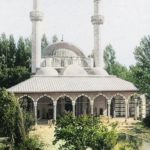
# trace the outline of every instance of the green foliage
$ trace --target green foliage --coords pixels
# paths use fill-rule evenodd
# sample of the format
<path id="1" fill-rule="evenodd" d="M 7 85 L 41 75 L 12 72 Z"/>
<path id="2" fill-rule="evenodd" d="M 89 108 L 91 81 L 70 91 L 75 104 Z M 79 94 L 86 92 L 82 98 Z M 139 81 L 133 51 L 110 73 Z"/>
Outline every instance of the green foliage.
<path id="1" fill-rule="evenodd" d="M 139 150 L 139 148 L 142 144 L 142 140 L 134 136 L 128 135 L 129 134 L 124 134 L 120 133 L 118 139 L 117 145 L 115 146 L 114 150 Z"/>
<path id="2" fill-rule="evenodd" d="M 132 143 L 128 142 L 122 142 L 124 143 L 120 143 L 116 146 L 120 148 L 113 149 L 116 150 L 137 150 L 137 147 L 136 149 L 134 143 L 130 142 Z"/>
<path id="3" fill-rule="evenodd" d="M 146 127 L 150 128 L 150 115 L 148 116 L 147 117 L 143 119 L 143 122 Z"/>
<path id="4" fill-rule="evenodd" d="M 112 45 L 109 44 L 108 47 L 107 45 L 104 51 L 104 57 L 105 67 L 107 71 L 109 74 L 113 74 L 114 72 L 112 67 L 114 66 L 116 57 L 115 55 L 115 51 L 112 46 Z"/>
<path id="5" fill-rule="evenodd" d="M 58 38 L 57 35 L 53 35 L 52 39 L 52 43 L 54 43 L 58 42 Z"/>
<path id="6" fill-rule="evenodd" d="M 30 77 L 30 73 L 31 53 L 31 43 L 30 39 L 23 39 L 21 36 L 16 44 L 13 36 L 11 34 L 8 39 L 5 34 L 2 34 L 0 37 L 0 87 L 4 87 L 7 88 L 16 84 Z"/>
<path id="7" fill-rule="evenodd" d="M 16 150 L 43 150 L 43 145 L 44 147 L 43 143 L 40 142 L 38 138 L 39 137 L 35 137 L 29 138 L 30 137 L 26 138 L 26 140 L 22 143 L 18 145 L 15 149 Z"/>
<path id="8" fill-rule="evenodd" d="M 42 52 L 49 44 L 49 43 L 45 34 L 42 36 L 42 39 L 41 46 Z"/>
<path id="9" fill-rule="evenodd" d="M 7 88 L 17 84 L 17 83 L 21 83 L 20 82 L 25 80 L 29 78 L 30 76 L 29 70 L 25 67 L 21 67 L 19 66 L 15 68 L 6 68 L 0 69 L 0 87 L 4 87 Z"/>
<path id="10" fill-rule="evenodd" d="M 111 75 L 115 75 L 120 78 L 130 81 L 132 81 L 132 76 L 130 70 L 129 70 L 124 66 L 120 64 L 120 63 L 116 61 L 115 51 L 111 45 L 110 45 L 106 46 L 106 47 L 104 51 L 104 56 L 105 68 L 107 72 Z"/>
<path id="11" fill-rule="evenodd" d="M 69 150 L 85 150 L 89 147 L 90 147 L 94 150 L 100 150 L 105 149 L 110 150 L 116 143 L 117 139 L 117 135 L 114 129 L 110 129 L 110 130 L 101 123 L 98 118 L 91 116 L 85 116 L 73 117 L 73 115 L 69 113 L 63 117 L 62 117 L 57 121 L 55 131 L 55 137 L 54 144 L 61 140 L 65 142 L 64 143 L 60 148 L 60 149 Z"/>
<path id="12" fill-rule="evenodd" d="M 24 121 L 25 131 L 28 135 L 29 131 L 31 131 L 31 129 L 35 123 L 35 119 L 33 113 L 28 112 L 24 112 L 23 115 Z"/>
<path id="13" fill-rule="evenodd" d="M 3 144 L 0 143 L 0 150 L 10 150 L 10 146 Z"/>
<path id="14" fill-rule="evenodd" d="M 25 51 L 25 43 L 23 37 L 20 37 L 17 45 L 16 60 L 16 66 L 26 66 L 27 58 L 28 57 L 26 52 Z M 28 65 L 27 67 L 29 67 Z"/>
<path id="15" fill-rule="evenodd" d="M 141 92 L 150 94 L 150 36 L 146 36 L 148 37 L 144 37 L 141 41 L 139 46 L 135 48 L 135 52 L 134 53 L 136 61 L 136 65 L 131 67 L 131 69 L 135 85 L 138 87 Z"/>
<path id="16" fill-rule="evenodd" d="M 23 142 L 25 139 L 25 131 L 24 127 L 23 120 L 22 112 L 20 111 L 20 107 L 18 102 L 14 96 L 10 93 L 8 93 L 5 89 L 1 89 L 3 90 L 0 90 L 0 123 L 0 128 L 2 136 L 6 137 L 10 137 L 13 141 L 14 139 L 15 144 Z"/>

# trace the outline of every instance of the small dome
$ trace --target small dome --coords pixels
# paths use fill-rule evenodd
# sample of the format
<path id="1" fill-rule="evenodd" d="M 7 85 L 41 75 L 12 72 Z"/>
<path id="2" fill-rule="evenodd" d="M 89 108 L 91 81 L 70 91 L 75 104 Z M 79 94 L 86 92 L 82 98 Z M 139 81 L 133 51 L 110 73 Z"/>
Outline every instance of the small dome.
<path id="1" fill-rule="evenodd" d="M 51 67 L 44 67 L 40 68 L 37 72 L 36 75 L 43 76 L 58 76 L 58 72 L 53 68 Z"/>
<path id="2" fill-rule="evenodd" d="M 106 76 L 110 75 L 106 72 L 106 70 L 101 67 L 96 67 L 92 69 L 94 70 L 93 71 L 95 75 Z"/>
<path id="3" fill-rule="evenodd" d="M 71 65 L 69 66 L 68 66 L 64 72 L 64 75 L 67 76 L 83 76 L 87 75 L 87 72 L 84 70 L 85 69 L 77 65 Z"/>

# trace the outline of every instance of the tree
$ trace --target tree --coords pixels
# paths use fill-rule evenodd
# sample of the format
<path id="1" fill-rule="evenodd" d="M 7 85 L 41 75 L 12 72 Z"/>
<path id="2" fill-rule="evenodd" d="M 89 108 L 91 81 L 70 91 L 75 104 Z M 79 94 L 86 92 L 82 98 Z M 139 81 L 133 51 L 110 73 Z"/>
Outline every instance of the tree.
<path id="1" fill-rule="evenodd" d="M 57 35 L 53 35 L 52 40 L 53 44 L 54 43 L 58 42 L 58 38 Z"/>
<path id="2" fill-rule="evenodd" d="M 14 140 L 15 144 L 17 144 L 23 142 L 24 142 L 25 138 L 25 130 L 23 120 L 22 112 L 21 112 L 19 104 L 15 97 L 10 93 L 5 90 L 6 89 L 1 89 L 0 92 L 0 115 L 0 131 L 3 136 L 9 137 L 13 140 L 12 141 Z"/>
<path id="3" fill-rule="evenodd" d="M 132 78 L 131 71 L 127 69 L 128 68 L 122 65 L 118 62 L 117 63 L 116 58 L 115 51 L 111 45 L 109 45 L 107 46 L 106 47 L 104 51 L 104 56 L 105 68 L 107 72 L 111 75 L 116 75 L 116 76 L 125 80 L 132 81 Z"/>
<path id="4" fill-rule="evenodd" d="M 109 44 L 108 47 L 107 45 L 104 51 L 104 57 L 105 67 L 107 71 L 109 74 L 113 74 L 113 72 L 114 72 L 112 67 L 114 66 L 116 59 L 115 61 L 116 57 L 115 55 L 115 51 L 112 46 L 112 45 Z"/>
<path id="5" fill-rule="evenodd" d="M 25 48 L 26 58 L 25 62 L 26 60 L 26 67 L 30 69 L 31 69 L 31 57 L 32 45 L 31 40 L 28 38 L 27 38 L 24 40 L 25 44 Z"/>
<path id="6" fill-rule="evenodd" d="M 29 133 L 30 126 L 28 121 L 30 120 L 31 122 L 30 118 L 29 118 L 25 115 L 23 115 L 23 113 L 21 110 L 20 105 L 18 101 L 13 94 L 12 94 L 8 92 L 4 89 L 0 89 L 0 136 L 7 137 L 11 138 L 13 149 L 18 150 L 42 150 L 44 145 L 40 142 L 38 138 L 33 137 L 29 137 L 28 133 Z M 26 129 L 25 127 L 26 124 Z M 25 118 L 23 117 L 25 116 Z"/>
<path id="7" fill-rule="evenodd" d="M 133 80 L 135 84 L 141 92 L 150 94 L 150 36 L 146 36 L 148 37 L 145 37 L 141 40 L 140 45 L 136 47 L 134 53 L 136 61 L 136 65 L 131 67 L 132 74 L 133 76 Z"/>
<path id="8" fill-rule="evenodd" d="M 19 66 L 25 66 L 26 64 L 26 58 L 25 49 L 25 45 L 23 37 L 20 37 L 17 44 L 16 60 L 16 65 Z"/>
<path id="9" fill-rule="evenodd" d="M 46 34 L 43 34 L 42 38 L 41 47 L 42 50 L 46 48 L 49 44 L 49 43 L 47 39 Z"/>
<path id="10" fill-rule="evenodd" d="M 4 63 L 7 67 L 8 60 L 9 48 L 9 41 L 4 33 L 1 35 L 0 51 L 0 54 L 2 58 L 3 56 Z"/>
<path id="11" fill-rule="evenodd" d="M 9 47 L 8 60 L 8 67 L 14 67 L 15 62 L 16 58 L 16 46 L 15 41 L 13 35 L 10 35 L 9 38 Z"/>
<path id="12" fill-rule="evenodd" d="M 30 74 L 29 70 L 25 67 L 23 67 L 17 66 L 19 67 L 11 68 L 3 68 L 0 72 L 0 87 L 3 87 L 8 88 L 21 82 L 29 78 L 30 78 Z"/>
<path id="13" fill-rule="evenodd" d="M 64 145 L 63 143 L 60 148 L 66 150 L 86 150 L 88 147 L 93 149 L 94 150 L 102 150 L 104 149 L 111 150 L 111 148 L 113 148 L 117 141 L 117 135 L 114 129 L 110 129 L 110 130 L 101 123 L 98 118 L 91 116 L 81 116 L 75 117 L 71 114 L 70 113 L 62 117 L 58 120 L 57 121 L 55 131 L 55 137 L 54 144 L 55 144 L 60 140 L 64 141 Z"/>

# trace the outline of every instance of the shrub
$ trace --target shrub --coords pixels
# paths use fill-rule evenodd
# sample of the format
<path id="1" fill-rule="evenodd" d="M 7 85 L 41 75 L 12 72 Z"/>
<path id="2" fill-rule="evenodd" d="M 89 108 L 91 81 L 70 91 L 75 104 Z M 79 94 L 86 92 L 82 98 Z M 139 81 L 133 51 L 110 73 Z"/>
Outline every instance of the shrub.
<path id="1" fill-rule="evenodd" d="M 27 137 L 25 141 L 17 146 L 15 149 L 16 150 L 43 150 L 44 143 L 43 145 L 43 143 L 39 141 L 38 137 L 31 137 L 33 138 Z"/>
<path id="2" fill-rule="evenodd" d="M 94 150 L 102 150 L 104 149 L 111 150 L 112 146 L 113 148 L 117 141 L 117 134 L 113 128 L 111 129 L 109 129 L 100 122 L 98 118 L 91 116 L 85 115 L 77 117 L 75 117 L 70 113 L 66 115 L 58 120 L 57 120 L 56 124 L 55 133 L 55 137 L 54 144 L 56 144 L 60 140 L 64 141 L 62 145 L 61 144 L 61 149 L 68 150 L 86 150 L 87 148 L 91 148 Z"/>
<path id="3" fill-rule="evenodd" d="M 148 116 L 147 117 L 143 119 L 143 122 L 145 126 L 150 128 L 150 115 Z"/>
<path id="4" fill-rule="evenodd" d="M 35 119 L 33 113 L 24 112 L 23 114 L 24 122 L 24 123 L 26 134 L 28 134 L 32 127 L 35 123 Z"/>
<path id="5" fill-rule="evenodd" d="M 18 102 L 14 95 L 8 92 L 4 89 L 0 89 L 0 127 L 2 136 L 12 138 L 12 142 L 14 139 L 14 143 L 16 144 L 20 143 L 24 141 L 26 136 L 25 131 L 23 120 L 23 115 L 20 109 L 19 103 Z"/>

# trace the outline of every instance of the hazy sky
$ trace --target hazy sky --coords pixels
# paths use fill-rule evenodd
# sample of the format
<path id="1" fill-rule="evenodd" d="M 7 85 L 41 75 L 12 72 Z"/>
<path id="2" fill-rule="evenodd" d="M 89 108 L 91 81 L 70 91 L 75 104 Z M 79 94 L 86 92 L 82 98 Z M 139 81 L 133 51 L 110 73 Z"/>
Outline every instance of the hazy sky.
<path id="1" fill-rule="evenodd" d="M 138 45 L 141 38 L 146 35 L 150 34 L 150 0 L 102 0 L 101 11 L 105 18 L 105 22 L 102 28 L 101 34 L 102 42 L 102 48 L 104 49 L 107 44 L 111 43 L 115 50 L 116 51 L 117 59 L 119 62 L 128 66 L 135 63 L 133 52 L 134 48 Z M 42 9 L 45 15 L 43 25 L 43 31 L 50 39 L 52 35 L 57 34 L 60 39 L 62 34 L 64 35 L 64 40 L 72 43 L 76 45 L 81 48 L 86 55 L 87 55 L 92 51 L 93 47 L 93 29 L 91 24 L 90 19 L 93 14 L 93 0 L 42 0 Z M 12 34 L 14 35 L 16 39 L 21 35 L 26 37 L 31 35 L 31 23 L 29 17 L 29 13 L 32 9 L 32 0 L 0 0 L 0 33 L 5 32 L 7 35 Z"/>

